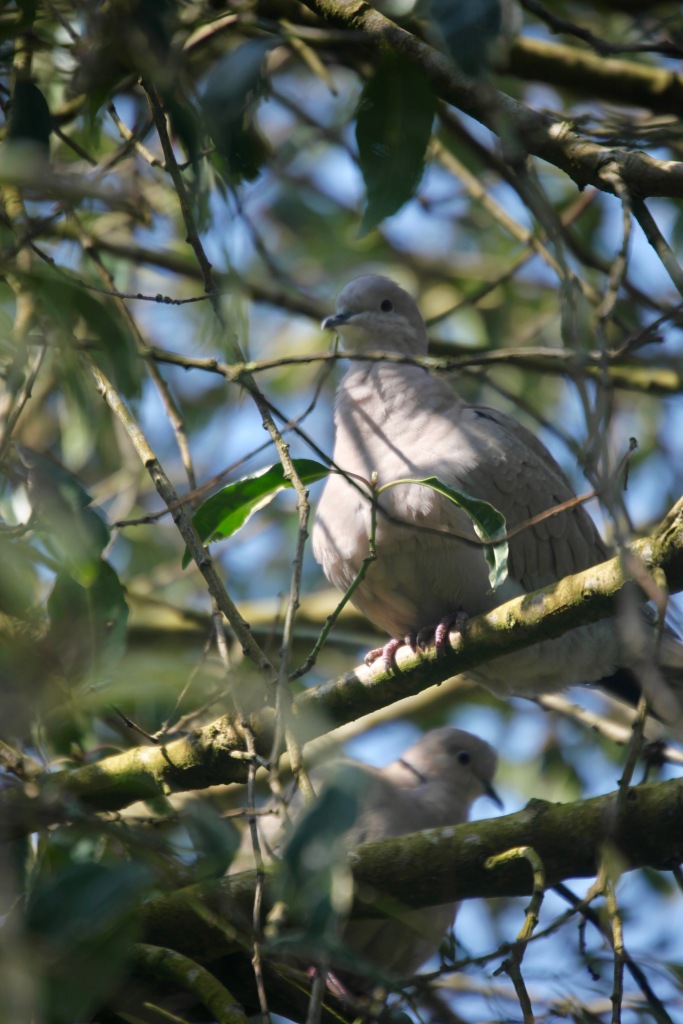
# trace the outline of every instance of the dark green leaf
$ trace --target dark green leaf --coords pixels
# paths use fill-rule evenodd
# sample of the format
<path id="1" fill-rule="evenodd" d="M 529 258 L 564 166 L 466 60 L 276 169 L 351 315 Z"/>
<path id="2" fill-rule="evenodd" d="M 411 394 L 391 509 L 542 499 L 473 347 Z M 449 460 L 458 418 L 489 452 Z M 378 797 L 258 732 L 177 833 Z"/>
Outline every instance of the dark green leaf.
<path id="1" fill-rule="evenodd" d="M 12 94 L 12 103 L 7 126 L 6 139 L 10 141 L 29 141 L 40 144 L 45 150 L 45 156 L 49 150 L 49 139 L 52 128 L 52 119 L 47 102 L 39 88 L 32 81 L 17 79 Z"/>
<path id="2" fill-rule="evenodd" d="M 499 33 L 501 26 L 501 7 L 500 0 L 477 0 L 476 4 L 469 0 L 430 0 L 430 15 L 447 49 L 463 72 L 471 76 L 478 74 L 487 63 L 489 49 Z"/>
<path id="3" fill-rule="evenodd" d="M 112 380 L 117 388 L 127 397 L 134 397 L 139 394 L 142 368 L 133 337 L 114 303 L 104 296 L 97 296 L 70 279 L 40 270 L 26 274 L 17 273 L 36 297 L 37 302 L 55 323 L 61 328 L 67 344 L 72 341 L 73 332 L 79 320 L 83 321 L 87 330 L 90 353 L 95 361 Z"/>
<path id="4" fill-rule="evenodd" d="M 200 129 L 198 113 L 187 103 L 182 101 L 171 89 L 165 87 L 160 90 L 163 99 L 164 107 L 169 119 L 173 131 L 183 146 L 191 163 L 196 171 L 200 148 Z"/>
<path id="5" fill-rule="evenodd" d="M 430 488 L 443 495 L 466 512 L 472 521 L 475 531 L 482 541 L 495 542 L 497 538 L 506 536 L 506 518 L 488 502 L 475 498 L 464 492 L 451 487 L 436 476 L 414 481 Z M 484 552 L 489 569 L 489 582 L 494 590 L 506 580 L 508 571 L 508 541 L 502 540 L 484 548 Z"/>
<path id="6" fill-rule="evenodd" d="M 344 837 L 356 820 L 360 799 L 367 784 L 367 775 L 355 765 L 333 766 L 334 775 L 322 790 L 318 798 L 297 822 L 284 847 L 277 885 L 279 896 L 287 906 L 289 922 L 295 926 L 293 935 L 283 937 L 279 945 L 293 943 L 306 947 L 316 943 L 326 943 L 335 936 L 342 915 L 348 911 L 352 892 L 351 876 L 346 857 Z"/>
<path id="7" fill-rule="evenodd" d="M 228 485 L 212 496 L 198 509 L 193 518 L 193 522 L 203 542 L 208 543 L 229 537 L 242 527 L 255 512 L 266 505 L 281 491 L 293 485 L 285 479 L 282 464 L 277 464 Z M 293 459 L 293 465 L 303 484 L 309 485 L 329 474 L 329 469 L 321 464 L 309 459 Z M 189 564 L 190 557 L 186 551 L 183 560 L 183 568 Z"/>
<path id="8" fill-rule="evenodd" d="M 0 575 L 0 612 L 12 616 L 24 616 L 36 603 L 38 595 L 38 579 L 30 546 L 20 538 L 0 538 L 0 564 L 2 568 Z"/>
<path id="9" fill-rule="evenodd" d="M 124 590 L 114 570 L 105 561 L 100 561 L 94 578 L 88 586 L 83 585 L 65 572 L 58 574 L 47 602 L 50 621 L 49 644 L 59 657 L 63 670 L 70 680 L 76 682 L 84 676 L 101 675 L 104 671 L 111 672 L 112 664 L 124 653 L 128 610 Z"/>
<path id="10" fill-rule="evenodd" d="M 240 843 L 239 833 L 232 823 L 223 818 L 211 804 L 203 800 L 197 800 L 187 804 L 183 811 L 182 820 L 192 842 L 197 858 L 193 871 L 195 881 L 206 878 L 217 878 L 223 876 L 232 862 Z"/>
<path id="11" fill-rule="evenodd" d="M 436 102 L 431 87 L 420 70 L 404 61 L 394 58 L 385 61 L 363 90 L 358 107 L 356 133 L 359 151 L 359 161 L 366 188 L 367 202 L 359 233 L 365 235 L 385 218 L 395 213 L 415 192 L 423 173 L 426 150 L 430 138 Z"/>
<path id="12" fill-rule="evenodd" d="M 253 122 L 253 117 L 258 99 L 265 87 L 264 60 L 268 51 L 281 42 L 279 38 L 270 37 L 248 41 L 223 57 L 216 65 L 207 78 L 202 100 L 202 107 L 208 129 L 218 152 L 227 163 L 232 180 L 255 179 L 268 152 L 267 144 Z"/>
<path id="13" fill-rule="evenodd" d="M 102 1003 L 121 974 L 130 952 L 130 944 L 138 937 L 140 925 L 138 907 L 150 875 L 144 866 L 130 862 L 113 869 L 92 862 L 71 864 L 55 878 L 36 886 L 26 909 L 26 928 L 32 940 L 34 967 L 43 1001 L 44 1019 L 55 1024 L 72 1024 L 76 1020 L 90 1019 L 89 1012 Z"/>
<path id="14" fill-rule="evenodd" d="M 97 573 L 102 551 L 109 541 L 109 529 L 101 514 L 91 506 L 92 499 L 78 479 L 65 468 L 49 457 L 22 446 L 16 448 L 21 462 L 27 471 L 28 492 L 33 512 L 33 524 L 55 557 L 81 582 L 88 585 Z"/>

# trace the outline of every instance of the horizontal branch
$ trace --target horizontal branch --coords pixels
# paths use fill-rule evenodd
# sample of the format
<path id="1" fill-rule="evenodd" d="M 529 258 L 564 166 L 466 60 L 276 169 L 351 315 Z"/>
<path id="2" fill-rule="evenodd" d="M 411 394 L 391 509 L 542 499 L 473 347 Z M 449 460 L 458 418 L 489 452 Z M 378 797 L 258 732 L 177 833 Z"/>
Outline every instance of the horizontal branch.
<path id="1" fill-rule="evenodd" d="M 633 61 L 601 56 L 586 49 L 526 36 L 518 36 L 512 43 L 506 60 L 499 62 L 497 70 L 525 79 L 538 80 L 569 89 L 581 95 L 589 95 L 593 100 L 597 97 L 625 105 L 645 107 L 656 113 L 679 113 L 683 102 L 683 76 L 674 71 Z"/>
<path id="2" fill-rule="evenodd" d="M 283 356 L 271 359 L 238 363 L 224 363 L 213 357 L 194 357 L 152 346 L 146 353 L 158 362 L 199 370 L 220 376 L 231 382 L 239 381 L 243 373 L 253 374 L 275 370 L 291 365 L 306 365 L 317 362 L 326 363 L 352 359 L 370 362 L 378 361 L 423 366 L 435 372 L 443 372 L 500 365 L 515 366 L 534 372 L 605 379 L 615 387 L 655 395 L 669 395 L 683 392 L 683 376 L 679 361 L 672 357 L 661 359 L 655 364 L 633 357 L 615 356 L 611 358 L 597 352 L 578 353 L 569 350 L 546 347 L 527 347 L 516 349 L 477 350 L 470 347 L 437 340 L 429 343 L 432 355 L 421 357 L 398 353 L 370 352 L 325 352 Z"/>
<path id="3" fill-rule="evenodd" d="M 621 557 L 617 557 L 531 594 L 516 598 L 488 613 L 470 619 L 463 633 L 450 633 L 451 650 L 438 656 L 433 648 L 413 654 L 407 647 L 397 651 L 398 672 L 386 671 L 380 659 L 371 666 L 362 665 L 340 677 L 304 691 L 294 701 L 293 712 L 301 740 L 310 739 L 430 687 L 496 657 L 560 635 L 576 627 L 597 621 L 616 612 L 619 594 L 630 579 Z M 28 797 L 20 787 L 4 792 L 0 798 L 0 816 L 5 837 L 25 833 L 51 821 L 61 821 L 73 814 L 72 797 L 77 797 L 88 810 L 115 810 L 162 793 L 166 794 L 245 780 L 247 766 L 244 733 L 237 716 L 226 716 L 165 745 L 135 748 L 91 765 L 48 776 L 42 790 Z M 663 571 L 670 593 L 683 590 L 683 502 L 681 498 L 650 537 L 632 543 L 630 550 L 647 572 Z M 270 708 L 250 716 L 258 754 L 269 757 L 273 736 L 273 712 Z"/>
<path id="4" fill-rule="evenodd" d="M 437 654 L 434 648 L 414 653 L 405 646 L 395 653 L 398 672 L 386 671 L 380 659 L 369 667 L 361 666 L 338 678 L 305 691 L 294 704 L 302 715 L 308 707 L 322 713 L 336 725 L 358 718 L 392 702 L 414 694 L 451 676 L 473 669 L 489 660 L 562 635 L 572 629 L 607 617 L 617 611 L 619 593 L 632 579 L 619 555 L 610 560 L 527 595 L 509 601 L 488 613 L 471 618 L 463 631 L 449 634 L 451 650 Z M 663 571 L 669 591 L 673 593 L 683 590 L 683 502 L 681 498 L 651 537 L 634 542 L 628 550 L 648 572 Z"/>
<path id="5" fill-rule="evenodd" d="M 444 55 L 364 3 L 353 0 L 304 0 L 305 5 L 328 21 L 359 32 L 359 41 L 378 49 L 392 51 L 420 68 L 441 98 L 476 119 L 497 135 L 505 125 L 506 137 L 518 140 L 527 152 L 545 160 L 562 170 L 581 188 L 591 185 L 603 191 L 615 194 L 615 181 L 620 181 L 630 194 L 642 198 L 656 196 L 683 197 L 683 162 L 657 160 L 643 153 L 617 149 L 590 141 L 575 131 L 571 123 L 537 112 L 502 92 L 487 88 L 461 74 Z"/>
<path id="6" fill-rule="evenodd" d="M 524 862 L 512 861 L 491 871 L 486 866 L 487 859 L 517 846 L 531 846 L 542 862 L 548 887 L 570 878 L 592 877 L 597 873 L 606 842 L 618 853 L 624 871 L 646 866 L 665 871 L 683 861 L 683 779 L 629 788 L 619 817 L 619 792 L 563 805 L 532 800 L 524 810 L 500 818 L 431 830 L 360 847 L 350 855 L 357 895 L 352 917 L 378 917 L 378 906 L 393 911 L 399 906 L 419 907 L 466 899 L 529 895 L 532 887 L 531 871 Z M 214 959 L 237 948 L 248 939 L 254 899 L 255 872 L 247 872 L 191 886 L 149 902 L 142 911 L 144 941 L 169 945 L 188 956 Z M 272 906 L 272 889 L 265 883 L 264 917 Z M 228 919 L 232 926 L 228 932 L 223 923 Z"/>

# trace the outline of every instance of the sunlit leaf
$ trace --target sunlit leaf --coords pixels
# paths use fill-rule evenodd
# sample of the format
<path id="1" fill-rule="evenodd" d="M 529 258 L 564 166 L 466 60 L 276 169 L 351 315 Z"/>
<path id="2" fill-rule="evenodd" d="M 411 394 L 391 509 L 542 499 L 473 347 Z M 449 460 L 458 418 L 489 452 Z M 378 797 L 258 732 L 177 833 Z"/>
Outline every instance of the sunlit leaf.
<path id="1" fill-rule="evenodd" d="M 279 463 L 227 485 L 202 504 L 193 517 L 193 522 L 203 542 L 209 543 L 229 537 L 242 527 L 254 513 L 265 506 L 283 489 L 292 487 L 291 481 L 285 479 L 282 465 Z M 293 465 L 303 484 L 308 485 L 321 479 L 329 473 L 328 468 L 312 460 L 294 458 Z M 183 559 L 183 568 L 189 564 L 190 555 L 186 552 Z"/>
<path id="2" fill-rule="evenodd" d="M 435 476 L 414 481 L 428 487 L 444 496 L 466 512 L 472 522 L 475 531 L 482 541 L 487 542 L 487 546 L 483 549 L 489 569 L 489 580 L 492 590 L 498 587 L 507 579 L 509 551 L 507 541 L 496 539 L 505 536 L 506 530 L 505 517 L 489 503 L 450 486 Z"/>
<path id="3" fill-rule="evenodd" d="M 360 236 L 367 234 L 385 218 L 397 212 L 403 204 L 413 196 L 421 179 L 436 106 L 434 93 L 421 71 L 405 61 L 395 58 L 385 60 L 363 90 L 358 107 L 356 133 L 359 151 L 359 161 L 365 184 L 367 203 L 360 227 Z"/>

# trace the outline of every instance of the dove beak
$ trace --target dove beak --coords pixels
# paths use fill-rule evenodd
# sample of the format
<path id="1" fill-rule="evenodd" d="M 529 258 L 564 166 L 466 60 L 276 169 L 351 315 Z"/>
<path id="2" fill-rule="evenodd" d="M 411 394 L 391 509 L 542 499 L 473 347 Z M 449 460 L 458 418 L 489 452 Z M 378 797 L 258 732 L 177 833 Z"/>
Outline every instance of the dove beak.
<path id="1" fill-rule="evenodd" d="M 348 322 L 350 315 L 342 312 L 326 317 L 322 322 L 321 326 L 323 330 L 334 330 Z"/>
<path id="2" fill-rule="evenodd" d="M 504 810 L 504 805 L 501 799 L 498 795 L 496 791 L 490 783 L 484 783 L 484 795 L 488 796 L 501 810 Z"/>

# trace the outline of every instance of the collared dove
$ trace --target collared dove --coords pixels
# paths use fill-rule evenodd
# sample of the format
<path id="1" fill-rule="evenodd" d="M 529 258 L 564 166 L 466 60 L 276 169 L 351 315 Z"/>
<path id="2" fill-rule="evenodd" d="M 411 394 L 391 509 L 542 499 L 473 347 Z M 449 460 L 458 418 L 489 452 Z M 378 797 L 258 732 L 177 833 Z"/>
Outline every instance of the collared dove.
<path id="1" fill-rule="evenodd" d="M 329 477 L 318 506 L 312 534 L 313 553 L 330 582 L 346 592 L 369 550 L 370 522 L 370 483 L 375 473 L 378 487 L 397 480 L 439 477 L 450 486 L 490 503 L 505 516 L 508 530 L 574 496 L 567 478 L 542 443 L 512 417 L 490 408 L 464 403 L 445 380 L 414 364 L 353 360 L 338 388 L 335 407 L 336 436 L 333 459 L 338 470 Z M 468 515 L 443 496 L 422 485 L 406 484 L 389 488 L 379 497 L 376 533 L 377 556 L 351 600 L 368 619 L 396 639 L 412 643 L 422 629 L 488 611 L 507 600 L 593 566 L 608 557 L 608 551 L 585 508 L 577 506 L 518 533 L 509 541 L 509 574 L 504 584 L 492 592 L 482 547 L 462 539 L 476 537 Z M 610 619 L 578 628 L 567 635 L 491 661 L 469 674 L 498 694 L 539 694 L 574 684 L 600 681 L 631 698 L 638 688 L 621 668 L 633 663 L 633 653 L 621 651 L 615 620 Z M 392 280 L 375 275 L 356 278 L 340 292 L 335 314 L 323 321 L 323 328 L 336 331 L 349 351 L 426 356 L 428 343 L 425 323 L 414 300 Z M 671 661 L 671 678 L 679 687 L 683 669 L 683 645 L 665 633 L 660 657 Z M 662 709 L 666 717 L 676 714 L 669 698 Z M 396 644 L 384 648 L 390 655 Z"/>
<path id="2" fill-rule="evenodd" d="M 395 761 L 382 768 L 375 768 L 345 759 L 334 762 L 311 776 L 315 784 L 323 779 L 322 787 L 335 783 L 343 769 L 354 766 L 353 788 L 358 802 L 355 822 L 343 837 L 344 847 L 349 848 L 430 828 L 458 824 L 467 820 L 472 803 L 485 794 L 502 806 L 492 784 L 497 764 L 497 754 L 489 744 L 468 732 L 450 727 L 441 727 L 426 733 Z M 457 904 L 449 903 L 430 907 L 403 911 L 389 918 L 348 921 L 342 931 L 342 944 L 371 970 L 363 978 L 352 971 L 340 969 L 332 962 L 333 975 L 353 991 L 359 993 L 374 987 L 373 971 L 393 980 L 408 978 L 438 950 L 447 929 L 454 920 Z M 272 816 L 259 819 L 259 827 L 264 845 L 286 855 L 286 841 Z M 298 796 L 290 805 L 290 815 L 295 825 L 304 815 L 303 801 Z M 301 857 L 305 864 L 316 859 L 315 850 L 308 849 Z M 329 845 L 329 837 L 324 836 L 318 841 Z"/>

